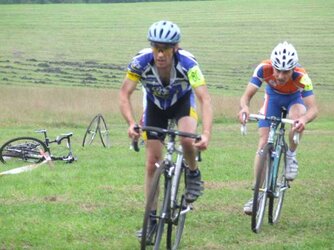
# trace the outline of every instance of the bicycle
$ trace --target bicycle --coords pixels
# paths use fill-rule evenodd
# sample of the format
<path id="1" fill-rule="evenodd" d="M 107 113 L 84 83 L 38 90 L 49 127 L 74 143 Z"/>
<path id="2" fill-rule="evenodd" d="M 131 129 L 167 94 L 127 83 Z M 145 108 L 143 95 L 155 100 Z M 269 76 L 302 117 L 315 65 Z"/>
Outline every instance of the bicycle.
<path id="1" fill-rule="evenodd" d="M 270 224 L 276 224 L 280 217 L 286 190 L 290 188 L 289 181 L 285 179 L 286 159 L 286 153 L 288 149 L 288 145 L 285 141 L 285 124 L 294 124 L 294 120 L 286 119 L 287 112 L 282 106 L 281 117 L 258 115 L 260 114 L 249 114 L 249 120 L 257 120 L 261 119 L 271 121 L 269 132 L 269 136 L 266 144 L 260 154 L 260 164 L 256 178 L 253 197 L 253 203 L 251 223 L 252 232 L 259 233 L 262 225 L 267 203 L 267 199 L 269 199 L 268 220 Z M 299 143 L 299 134 L 295 132 L 294 139 L 295 143 Z M 245 135 L 246 131 L 245 124 L 241 130 Z"/>
<path id="2" fill-rule="evenodd" d="M 82 144 L 82 148 L 83 146 L 92 144 L 93 141 L 97 133 L 99 134 L 103 147 L 110 147 L 110 137 L 109 135 L 110 133 L 105 121 L 104 116 L 103 118 L 102 114 L 97 114 L 92 120 L 88 126 L 85 133 Z"/>
<path id="3" fill-rule="evenodd" d="M 192 138 L 196 140 L 201 140 L 200 135 L 180 131 L 168 128 L 164 129 L 156 127 L 144 126 L 140 128 L 135 127 L 159 138 L 166 148 L 166 153 L 164 158 L 160 163 L 156 163 L 156 170 L 152 182 L 151 190 L 149 194 L 145 209 L 141 239 L 141 249 L 143 250 L 150 245 L 153 245 L 155 250 L 159 249 L 162 241 L 162 236 L 164 232 L 164 227 L 167 223 L 166 245 L 167 249 L 177 249 L 180 243 L 185 223 L 186 214 L 192 210 L 192 205 L 187 203 L 185 199 L 186 183 L 186 164 L 183 157 L 182 147 L 176 145 L 176 136 Z M 156 230 L 149 230 L 151 220 L 156 220 Z M 169 141 L 164 145 L 163 139 L 166 135 Z M 151 214 L 151 209 L 156 207 L 156 214 Z M 200 156 L 197 161 L 201 161 Z"/>
<path id="4" fill-rule="evenodd" d="M 50 140 L 47 134 L 47 129 L 42 129 L 34 132 L 41 133 L 44 135 L 44 141 L 34 137 L 18 137 L 10 140 L 4 143 L 0 149 L 0 162 L 16 166 L 20 163 L 24 162 L 33 163 L 39 163 L 45 160 L 58 160 L 63 161 L 67 163 L 71 163 L 78 159 L 73 156 L 70 137 L 74 134 L 72 132 L 70 133 L 64 134 L 57 136 L 54 140 Z M 68 153 L 64 156 L 60 156 L 52 155 L 50 146 L 54 143 L 60 145 L 66 139 L 66 145 Z"/>

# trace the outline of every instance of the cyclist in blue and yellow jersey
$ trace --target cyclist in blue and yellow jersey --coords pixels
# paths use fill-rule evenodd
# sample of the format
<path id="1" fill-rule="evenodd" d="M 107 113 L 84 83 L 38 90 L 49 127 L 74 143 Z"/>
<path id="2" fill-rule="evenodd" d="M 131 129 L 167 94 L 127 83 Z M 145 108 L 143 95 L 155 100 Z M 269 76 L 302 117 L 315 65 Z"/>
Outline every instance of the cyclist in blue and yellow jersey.
<path id="1" fill-rule="evenodd" d="M 280 116 L 281 112 L 281 107 L 284 106 L 288 111 L 288 117 L 295 121 L 289 134 L 289 149 L 287 153 L 287 165 L 285 175 L 286 179 L 291 181 L 296 178 L 298 171 L 298 164 L 296 158 L 296 154 L 297 144 L 294 143 L 293 138 L 294 132 L 302 133 L 307 123 L 316 118 L 318 111 L 313 90 L 312 82 L 305 70 L 299 65 L 297 52 L 292 44 L 285 42 L 278 44 L 272 51 L 270 60 L 265 60 L 257 66 L 240 101 L 240 111 L 238 115 L 241 123 L 244 123 L 243 114 L 246 114 L 247 119 L 249 115 L 249 106 L 252 98 L 261 86 L 263 82 L 267 83 L 265 91 L 264 103 L 259 112 L 264 115 L 269 116 Z M 265 120 L 259 120 L 259 140 L 257 153 L 254 162 L 254 175 L 256 176 L 257 169 L 259 164 L 259 157 L 265 144 L 266 144 L 268 137 L 270 122 Z M 244 205 L 244 212 L 249 215 L 252 213 L 252 208 L 253 198 Z"/>
<path id="2" fill-rule="evenodd" d="M 138 139 L 140 135 L 134 129 L 136 122 L 134 118 L 132 106 L 130 98 L 139 82 L 143 85 L 146 100 L 145 104 L 143 125 L 148 126 L 154 126 L 162 128 L 167 128 L 169 119 L 175 119 L 179 130 L 192 133 L 196 132 L 197 125 L 196 98 L 201 106 L 202 122 L 202 129 L 201 140 L 196 142 L 188 138 L 180 138 L 184 153 L 184 156 L 189 167 L 187 171 L 187 185 L 186 198 L 188 202 L 192 202 L 196 200 L 203 189 L 203 184 L 196 160 L 196 151 L 207 149 L 211 133 L 212 121 L 213 117 L 211 104 L 211 100 L 204 77 L 194 56 L 187 51 L 180 48 L 179 44 L 181 37 L 181 33 L 179 28 L 176 24 L 169 21 L 159 21 L 150 26 L 147 37 L 151 47 L 141 50 L 132 60 L 128 66 L 128 70 L 119 94 L 120 102 L 120 109 L 129 126 L 128 131 L 129 138 Z M 159 140 L 153 137 L 147 136 L 146 147 L 146 166 L 145 191 L 147 199 L 153 175 L 156 168 L 155 163 L 162 159 L 162 146 Z"/>

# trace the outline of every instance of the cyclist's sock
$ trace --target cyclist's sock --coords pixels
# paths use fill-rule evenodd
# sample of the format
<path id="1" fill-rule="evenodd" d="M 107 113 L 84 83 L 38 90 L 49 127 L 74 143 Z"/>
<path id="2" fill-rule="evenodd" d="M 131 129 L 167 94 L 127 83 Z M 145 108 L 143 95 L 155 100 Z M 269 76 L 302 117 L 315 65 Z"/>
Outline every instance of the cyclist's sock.
<path id="1" fill-rule="evenodd" d="M 292 152 L 290 149 L 288 149 L 287 154 L 287 155 L 293 157 L 291 156 L 296 156 L 296 150 Z"/>

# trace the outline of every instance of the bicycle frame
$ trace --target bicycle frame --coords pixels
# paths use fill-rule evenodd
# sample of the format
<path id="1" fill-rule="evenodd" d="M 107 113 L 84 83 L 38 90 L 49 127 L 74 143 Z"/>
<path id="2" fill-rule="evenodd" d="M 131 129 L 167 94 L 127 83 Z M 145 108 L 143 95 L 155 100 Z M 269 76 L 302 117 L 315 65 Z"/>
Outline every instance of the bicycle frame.
<path id="1" fill-rule="evenodd" d="M 280 157 L 282 150 L 284 150 L 285 142 L 285 137 L 284 139 L 285 131 L 285 123 L 277 122 L 272 121 L 274 122 L 271 123 L 269 135 L 267 143 L 273 145 L 273 150 L 271 154 L 272 163 L 270 167 L 273 168 L 269 171 L 270 173 L 270 189 L 266 191 L 271 195 L 277 198 L 279 195 L 280 190 L 276 193 L 275 188 L 277 183 L 278 171 L 278 167 L 280 163 L 281 158 Z M 279 124 L 280 126 L 279 131 L 278 128 Z M 287 186 L 284 190 L 288 188 Z"/>
<path id="2" fill-rule="evenodd" d="M 37 133 L 42 133 L 44 136 L 44 140 L 45 144 L 49 150 L 51 159 L 54 160 L 61 160 L 65 161 L 69 163 L 73 162 L 73 161 L 77 159 L 73 156 L 71 143 L 71 139 L 70 139 L 73 134 L 74 133 L 69 133 L 57 136 L 54 140 L 50 140 L 47 134 L 47 130 L 46 129 L 43 129 L 35 131 Z M 66 145 L 68 149 L 68 154 L 65 156 L 55 156 L 51 154 L 50 145 L 54 143 L 56 143 L 59 145 L 61 144 L 63 140 L 66 140 Z"/>

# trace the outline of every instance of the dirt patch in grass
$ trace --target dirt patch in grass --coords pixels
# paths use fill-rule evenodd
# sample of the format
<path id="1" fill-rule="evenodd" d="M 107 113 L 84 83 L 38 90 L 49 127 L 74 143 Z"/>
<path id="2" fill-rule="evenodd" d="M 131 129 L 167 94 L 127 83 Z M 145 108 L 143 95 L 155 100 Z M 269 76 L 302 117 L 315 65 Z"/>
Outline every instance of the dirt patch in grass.
<path id="1" fill-rule="evenodd" d="M 206 181 L 205 183 L 205 187 L 206 189 L 219 190 L 223 189 L 238 190 L 242 189 L 246 186 L 249 185 L 249 181 L 228 181 L 220 182 Z"/>
<path id="2" fill-rule="evenodd" d="M 99 87 L 118 88 L 125 74 L 126 69 L 126 65 L 118 65 L 94 62 L 94 61 L 79 62 L 63 61 L 46 61 L 34 59 L 27 59 L 25 60 L 14 60 L 16 61 L 4 60 L 0 61 L 1 80 L 6 82 L 9 84 L 18 84 L 23 83 L 55 85 L 80 86 L 92 86 Z"/>

